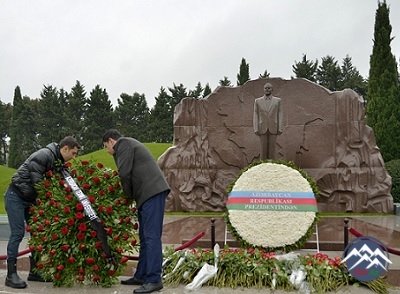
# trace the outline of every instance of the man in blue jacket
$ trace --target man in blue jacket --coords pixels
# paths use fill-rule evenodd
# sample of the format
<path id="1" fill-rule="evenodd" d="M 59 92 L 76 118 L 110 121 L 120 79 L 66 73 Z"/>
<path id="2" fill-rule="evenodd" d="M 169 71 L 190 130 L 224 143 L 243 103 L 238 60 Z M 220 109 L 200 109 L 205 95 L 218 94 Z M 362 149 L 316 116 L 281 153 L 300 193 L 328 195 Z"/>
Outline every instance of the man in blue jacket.
<path id="1" fill-rule="evenodd" d="M 163 289 L 163 284 L 161 279 L 162 271 L 162 232 L 166 197 L 170 193 L 170 188 L 157 162 L 145 145 L 135 139 L 128 137 L 123 137 L 118 130 L 110 129 L 105 132 L 102 139 L 103 145 L 114 158 L 124 193 L 128 197 L 135 201 L 138 212 L 140 247 L 139 259 L 136 271 L 133 277 L 120 283 L 127 285 L 141 285 L 141 287 L 134 290 L 134 293 L 149 293 Z"/>
<path id="2" fill-rule="evenodd" d="M 25 234 L 25 222 L 28 223 L 30 217 L 29 212 L 29 207 L 36 204 L 37 192 L 34 184 L 38 184 L 43 178 L 46 172 L 50 170 L 54 171 L 57 165 L 68 161 L 75 158 L 81 146 L 74 137 L 68 136 L 61 140 L 59 144 L 55 143 L 51 143 L 44 148 L 40 149 L 29 156 L 12 177 L 11 182 L 5 194 L 5 206 L 7 213 L 11 232 L 7 247 L 7 273 L 5 285 L 14 288 L 26 288 L 27 284 L 17 275 L 16 266 L 19 246 Z M 34 272 L 33 270 L 36 266 L 37 255 L 36 257 L 33 251 L 30 260 L 30 271 L 28 277 L 28 281 L 37 281 L 44 282 L 40 274 Z"/>

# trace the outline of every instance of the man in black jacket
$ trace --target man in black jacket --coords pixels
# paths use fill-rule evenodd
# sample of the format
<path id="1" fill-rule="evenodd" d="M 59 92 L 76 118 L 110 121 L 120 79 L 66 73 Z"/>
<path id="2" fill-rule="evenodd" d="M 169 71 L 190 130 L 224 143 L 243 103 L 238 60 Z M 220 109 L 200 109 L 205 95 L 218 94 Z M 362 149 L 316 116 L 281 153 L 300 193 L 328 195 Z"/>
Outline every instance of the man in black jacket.
<path id="1" fill-rule="evenodd" d="M 124 137 L 115 129 L 107 130 L 103 137 L 103 145 L 114 158 L 124 193 L 130 198 L 135 201 L 138 212 L 140 247 L 139 259 L 135 274 L 132 278 L 120 282 L 126 285 L 141 285 L 141 287 L 134 290 L 134 293 L 150 293 L 162 289 L 163 285 L 161 280 L 162 268 L 162 232 L 165 204 L 166 198 L 170 191 L 170 188 L 157 162 L 147 147 L 140 142 L 132 138 Z"/>
<path id="2" fill-rule="evenodd" d="M 80 145 L 73 136 L 68 136 L 61 140 L 59 144 L 52 143 L 30 155 L 12 177 L 11 182 L 5 194 L 5 206 L 7 213 L 11 232 L 7 247 L 7 276 L 5 281 L 5 285 L 13 288 L 24 288 L 28 285 L 17 275 L 16 266 L 19 246 L 25 234 L 25 222 L 27 223 L 30 217 L 29 212 L 29 207 L 36 204 L 37 192 L 35 189 L 35 184 L 39 183 L 43 178 L 46 172 L 50 170 L 54 171 L 57 164 L 62 164 L 72 159 L 77 155 Z M 36 259 L 33 252 L 30 258 L 31 268 L 28 277 L 28 281 L 44 281 L 41 276 L 33 271 L 36 265 Z"/>

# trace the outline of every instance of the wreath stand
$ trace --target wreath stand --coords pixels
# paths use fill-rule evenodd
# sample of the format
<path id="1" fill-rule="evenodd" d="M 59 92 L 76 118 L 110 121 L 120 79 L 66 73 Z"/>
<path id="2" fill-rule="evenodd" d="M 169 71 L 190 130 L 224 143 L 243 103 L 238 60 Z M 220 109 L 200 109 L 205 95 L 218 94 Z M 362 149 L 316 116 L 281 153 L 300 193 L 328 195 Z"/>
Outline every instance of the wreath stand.
<path id="1" fill-rule="evenodd" d="M 320 252 L 319 243 L 318 227 L 318 225 L 317 223 L 315 227 L 315 231 L 314 235 L 316 236 L 316 250 L 318 254 Z"/>

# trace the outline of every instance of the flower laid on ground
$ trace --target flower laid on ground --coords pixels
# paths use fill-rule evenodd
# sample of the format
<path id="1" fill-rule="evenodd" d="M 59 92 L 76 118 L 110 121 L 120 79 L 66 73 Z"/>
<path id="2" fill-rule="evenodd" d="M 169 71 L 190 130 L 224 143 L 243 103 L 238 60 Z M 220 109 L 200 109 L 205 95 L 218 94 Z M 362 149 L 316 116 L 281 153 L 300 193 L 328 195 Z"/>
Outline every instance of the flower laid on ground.
<path id="1" fill-rule="evenodd" d="M 284 255 L 280 255 L 257 248 L 241 249 L 226 247 L 218 253 L 218 270 L 215 276 L 205 283 L 209 286 L 239 288 L 261 288 L 266 287 L 275 290 L 298 291 L 302 293 L 323 293 L 337 290 L 346 285 L 358 283 L 348 272 L 347 268 L 340 264 L 341 257 L 331 258 L 321 253 L 303 256 L 292 252 Z M 176 251 L 171 247 L 167 247 L 164 251 L 164 283 L 173 286 L 191 283 L 196 275 L 205 263 L 213 265 L 215 261 L 215 254 L 213 250 L 191 249 Z M 370 282 L 361 283 L 378 293 L 386 294 L 391 286 L 384 282 L 381 277 Z"/>
<path id="2" fill-rule="evenodd" d="M 32 234 L 29 243 L 30 249 L 40 252 L 40 260 L 36 263 L 40 272 L 46 279 L 52 279 L 54 286 L 71 286 L 77 284 L 108 286 L 118 283 L 118 276 L 123 273 L 129 258 L 123 255 L 132 252 L 138 246 L 137 221 L 137 214 L 136 209 L 124 195 L 117 172 L 104 167 L 102 163 L 96 163 L 84 160 L 76 160 L 64 165 L 88 199 L 92 207 L 99 218 L 107 236 L 107 242 L 115 259 L 115 263 L 110 262 L 102 248 L 102 244 L 98 238 L 98 233 L 92 226 L 85 214 L 84 206 L 79 201 L 60 173 L 47 172 L 41 184 L 37 186 L 38 193 L 37 206 L 31 206 L 30 213 L 32 214 L 30 222 L 26 229 Z"/>
<path id="3" fill-rule="evenodd" d="M 298 168 L 292 163 L 268 160 L 253 163 L 242 171 L 237 179 L 228 189 L 227 212 L 225 216 L 229 229 L 243 247 L 258 247 L 271 251 L 282 250 L 286 252 L 298 248 L 307 241 L 315 229 L 315 225 L 318 220 L 318 210 L 316 198 L 318 191 L 315 181 Z"/>

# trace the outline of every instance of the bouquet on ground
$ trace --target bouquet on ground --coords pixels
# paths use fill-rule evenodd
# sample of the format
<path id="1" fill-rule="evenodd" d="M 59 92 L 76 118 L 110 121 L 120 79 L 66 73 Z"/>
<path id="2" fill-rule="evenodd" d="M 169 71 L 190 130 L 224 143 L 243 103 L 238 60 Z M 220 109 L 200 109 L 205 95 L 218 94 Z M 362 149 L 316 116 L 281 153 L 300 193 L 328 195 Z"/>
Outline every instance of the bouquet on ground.
<path id="1" fill-rule="evenodd" d="M 191 284 L 204 265 L 218 263 L 218 269 L 215 275 L 203 285 L 221 288 L 245 289 L 249 288 L 292 291 L 296 291 L 300 293 L 318 293 L 335 292 L 345 286 L 353 285 L 357 286 L 364 285 L 376 293 L 387 294 L 391 286 L 381 277 L 369 282 L 359 282 L 350 275 L 346 265 L 341 264 L 341 257 L 330 258 L 328 255 L 321 253 L 302 255 L 293 252 L 282 254 L 267 251 L 261 248 L 230 248 L 226 246 L 216 254 L 215 250 L 197 248 L 175 251 L 173 247 L 168 247 L 164 250 L 163 279 L 164 283 L 172 287 L 182 284 Z"/>
<path id="2" fill-rule="evenodd" d="M 40 256 L 37 262 L 37 268 L 44 278 L 51 279 L 54 286 L 71 286 L 75 284 L 87 284 L 104 286 L 108 287 L 119 282 L 117 277 L 124 272 L 129 258 L 123 254 L 134 253 L 138 245 L 138 229 L 136 208 L 132 205 L 131 200 L 125 197 L 116 171 L 106 168 L 100 163 L 96 163 L 85 160 L 77 160 L 64 165 L 88 199 L 92 207 L 100 219 L 107 236 L 107 241 L 116 263 L 111 263 L 102 247 L 102 243 L 98 238 L 98 233 L 91 225 L 90 220 L 85 216 L 84 208 L 60 174 L 48 171 L 41 184 L 37 186 L 38 194 L 37 205 L 30 208 L 31 218 L 26 230 L 31 233 L 28 247 Z"/>

